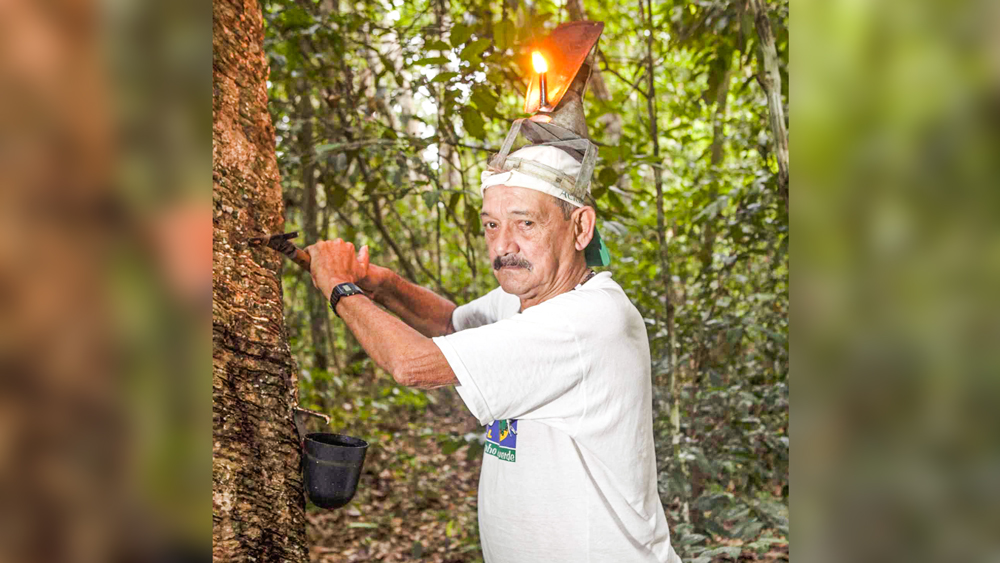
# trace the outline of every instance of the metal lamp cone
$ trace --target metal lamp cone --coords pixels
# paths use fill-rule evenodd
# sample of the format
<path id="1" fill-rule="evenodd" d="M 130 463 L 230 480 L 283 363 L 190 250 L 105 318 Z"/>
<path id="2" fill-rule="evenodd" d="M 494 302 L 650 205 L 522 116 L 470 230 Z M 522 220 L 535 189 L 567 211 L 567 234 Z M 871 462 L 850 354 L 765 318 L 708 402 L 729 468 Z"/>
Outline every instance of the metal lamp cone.
<path id="1" fill-rule="evenodd" d="M 547 106 L 557 112 L 563 98 L 572 90 L 576 89 L 582 99 L 590 73 L 590 64 L 585 64 L 602 33 L 604 26 L 603 22 L 579 21 L 562 24 L 555 29 L 533 50 L 532 57 L 536 51 L 542 56 L 547 64 L 545 100 Z M 529 83 L 525 100 L 524 112 L 533 114 L 547 109 L 542 105 L 541 85 L 541 73 L 534 72 Z M 581 73 L 583 67 L 585 72 Z"/>
<path id="2" fill-rule="evenodd" d="M 588 130 L 581 97 L 576 91 L 569 91 L 563 97 L 556 109 L 547 114 L 538 114 L 529 119 L 538 123 L 544 123 L 557 126 L 572 132 L 576 136 L 580 138 L 589 139 Z"/>
<path id="3" fill-rule="evenodd" d="M 535 114 L 528 118 L 517 119 L 513 122 L 499 151 L 489 162 L 489 169 L 484 176 L 515 171 L 535 177 L 560 189 L 567 201 L 581 206 L 593 201 L 590 192 L 590 185 L 598 157 L 597 145 L 590 141 L 583 106 L 583 100 L 592 71 L 594 48 L 603 30 L 604 23 L 584 21 L 560 25 L 531 52 L 534 71 L 530 79 L 525 101 L 525 112 Z M 581 164 L 575 177 L 567 176 L 563 171 L 520 156 L 510 155 L 520 137 L 527 139 L 531 145 L 552 147 L 565 152 Z M 593 238 L 585 250 L 587 266 L 607 266 L 610 262 L 610 254 L 595 227 Z"/>

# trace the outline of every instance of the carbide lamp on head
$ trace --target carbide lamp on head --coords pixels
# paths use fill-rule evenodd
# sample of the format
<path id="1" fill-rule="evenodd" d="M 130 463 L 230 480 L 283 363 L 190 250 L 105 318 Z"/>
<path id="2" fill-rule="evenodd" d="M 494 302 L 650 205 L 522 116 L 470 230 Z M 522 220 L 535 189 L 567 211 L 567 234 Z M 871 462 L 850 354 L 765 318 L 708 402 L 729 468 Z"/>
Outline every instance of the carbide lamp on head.
<path id="1" fill-rule="evenodd" d="M 589 188 L 597 158 L 597 148 L 589 139 L 583 107 L 583 98 L 591 76 L 595 48 L 605 25 L 601 22 L 578 21 L 560 25 L 530 51 L 530 66 L 532 72 L 526 93 L 524 111 L 533 115 L 514 121 L 500 150 L 490 161 L 488 169 L 483 175 L 484 181 L 490 175 L 513 171 L 527 174 L 552 185 L 569 200 L 593 203 Z M 510 155 L 520 136 L 528 141 L 518 143 L 518 148 L 525 145 L 554 147 L 567 153 L 580 163 L 579 172 L 572 177 L 543 163 Z M 594 238 L 586 250 L 587 264 L 591 266 L 607 266 L 610 260 L 607 249 L 595 228 Z"/>
<path id="2" fill-rule="evenodd" d="M 531 50 L 531 67 L 534 71 L 529 82 L 525 99 L 524 111 L 537 117 L 536 121 L 546 122 L 545 118 L 561 122 L 562 126 L 576 132 L 578 136 L 587 137 L 585 121 L 583 117 L 582 102 L 592 71 L 595 47 L 603 31 L 604 24 L 600 22 L 579 21 L 561 24 Z"/>
<path id="3" fill-rule="evenodd" d="M 530 144 L 539 145 L 544 144 L 556 146 L 583 163 L 575 182 L 577 188 L 584 192 L 589 184 L 596 162 L 597 153 L 596 146 L 590 142 L 582 102 L 591 75 L 595 48 L 604 28 L 604 22 L 579 21 L 563 23 L 530 50 L 532 72 L 526 94 L 524 111 L 533 115 L 529 118 L 514 120 L 501 150 L 490 162 L 490 169 L 502 170 L 510 164 L 505 160 L 520 135 Z"/>

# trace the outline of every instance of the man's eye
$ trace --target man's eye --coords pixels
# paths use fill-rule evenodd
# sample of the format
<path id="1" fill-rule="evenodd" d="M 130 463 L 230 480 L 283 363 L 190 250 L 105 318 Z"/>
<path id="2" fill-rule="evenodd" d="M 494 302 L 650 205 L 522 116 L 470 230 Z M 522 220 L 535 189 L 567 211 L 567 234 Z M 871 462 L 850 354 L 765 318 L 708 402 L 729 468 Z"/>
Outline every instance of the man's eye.
<path id="1" fill-rule="evenodd" d="M 535 222 L 526 220 L 522 222 L 527 227 L 533 226 L 534 223 Z"/>
<path id="2" fill-rule="evenodd" d="M 487 222 L 486 225 L 487 228 L 491 229 L 496 228 L 496 223 L 494 222 Z"/>

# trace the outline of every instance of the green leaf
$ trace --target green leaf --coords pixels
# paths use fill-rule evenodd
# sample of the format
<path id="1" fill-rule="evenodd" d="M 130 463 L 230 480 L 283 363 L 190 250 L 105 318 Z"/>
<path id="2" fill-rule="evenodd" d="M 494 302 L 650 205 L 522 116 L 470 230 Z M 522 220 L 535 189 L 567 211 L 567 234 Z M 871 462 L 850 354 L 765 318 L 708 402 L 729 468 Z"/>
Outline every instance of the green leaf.
<path id="1" fill-rule="evenodd" d="M 607 194 L 610 202 L 613 208 L 623 211 L 626 211 L 625 205 L 617 194 L 613 191 L 608 190 Z"/>
<path id="2" fill-rule="evenodd" d="M 472 31 L 471 27 L 461 24 L 457 24 L 452 27 L 450 35 L 450 41 L 452 46 L 457 47 L 468 40 L 471 37 Z"/>
<path id="3" fill-rule="evenodd" d="M 730 532 L 723 526 L 717 522 L 712 519 L 708 519 L 703 522 L 704 528 L 711 533 L 726 538 L 730 537 Z"/>
<path id="4" fill-rule="evenodd" d="M 764 523 L 754 519 L 748 520 L 744 520 L 739 522 L 733 527 L 732 532 L 733 536 L 740 539 L 749 540 L 756 537 L 764 527 Z"/>
<path id="5" fill-rule="evenodd" d="M 344 144 L 340 143 L 325 143 L 327 144 L 322 144 L 315 147 L 315 151 L 317 156 L 321 156 L 328 152 L 334 151 L 340 148 Z"/>
<path id="6" fill-rule="evenodd" d="M 479 55 L 491 45 L 491 40 L 487 38 L 481 38 L 469 44 L 461 51 L 460 56 L 461 59 L 473 63 L 479 62 Z"/>
<path id="7" fill-rule="evenodd" d="M 598 175 L 598 181 L 600 185 L 607 187 L 618 184 L 617 183 L 619 176 L 618 172 L 610 167 L 604 167 Z"/>
<path id="8" fill-rule="evenodd" d="M 469 201 L 472 199 L 466 194 L 465 201 L 465 219 L 470 233 L 477 236 L 481 234 L 481 227 L 480 208 L 475 202 Z"/>
<path id="9" fill-rule="evenodd" d="M 424 49 L 426 51 L 448 51 L 452 47 L 443 41 L 439 40 L 434 40 L 425 44 Z"/>
<path id="10" fill-rule="evenodd" d="M 348 529 L 349 528 L 377 529 L 380 525 L 376 523 L 358 522 L 352 522 L 347 525 Z"/>
<path id="11" fill-rule="evenodd" d="M 772 537 L 764 536 L 746 546 L 754 550 L 759 554 L 762 554 L 768 551 L 773 544 L 785 545 L 788 541 Z"/>
<path id="12" fill-rule="evenodd" d="M 477 441 L 473 441 L 469 443 L 469 448 L 467 449 L 466 460 L 468 461 L 472 461 L 483 456 L 484 446 Z"/>
<path id="13" fill-rule="evenodd" d="M 436 190 L 432 191 L 423 192 L 421 196 L 429 209 L 433 209 L 439 201 L 440 192 Z"/>
<path id="14" fill-rule="evenodd" d="M 479 111 L 469 106 L 464 106 L 460 111 L 463 122 L 463 126 L 467 133 L 479 139 L 485 138 L 485 122 Z"/>
<path id="15" fill-rule="evenodd" d="M 692 533 L 690 534 L 685 534 L 681 536 L 674 542 L 673 542 L 675 546 L 680 546 L 693 545 L 704 541 L 708 537 L 701 534 Z"/>
<path id="16" fill-rule="evenodd" d="M 735 559 L 739 557 L 742 552 L 742 548 L 737 546 L 723 546 L 704 552 L 701 556 L 708 557 L 714 557 L 720 555 L 726 555 Z"/>
<path id="17" fill-rule="evenodd" d="M 347 190 L 342 186 L 338 185 L 333 188 L 330 198 L 332 203 L 335 208 L 340 208 L 345 202 L 347 198 Z"/>
<path id="18" fill-rule="evenodd" d="M 598 148 L 598 154 L 600 159 L 607 162 L 616 161 L 620 158 L 620 147 L 610 146 L 602 146 Z"/>
<path id="19" fill-rule="evenodd" d="M 444 455 L 450 455 L 464 445 L 465 445 L 465 441 L 459 440 L 449 439 L 444 442 L 441 446 L 441 450 Z"/>
<path id="20" fill-rule="evenodd" d="M 475 105 L 481 112 L 492 117 L 499 118 L 501 117 L 496 110 L 499 100 L 493 93 L 488 86 L 482 85 L 478 85 L 473 88 L 470 98 L 471 103 Z"/>
<path id="21" fill-rule="evenodd" d="M 435 76 L 429 83 L 437 83 L 444 82 L 460 75 L 458 72 L 442 72 Z"/>
<path id="22" fill-rule="evenodd" d="M 461 192 L 454 192 L 451 196 L 447 205 L 448 209 L 453 213 L 454 213 L 456 207 L 461 198 Z"/>
<path id="23" fill-rule="evenodd" d="M 498 49 L 505 50 L 513 47 L 516 36 L 516 30 L 513 21 L 509 20 L 501 20 L 494 28 L 494 35 Z"/>
<path id="24" fill-rule="evenodd" d="M 417 60 L 413 62 L 413 66 L 438 65 L 445 64 L 449 62 L 449 58 L 442 56 L 437 56 L 433 57 L 425 57 Z"/>
<path id="25" fill-rule="evenodd" d="M 287 27 L 306 27 L 314 22 L 313 16 L 299 6 L 293 6 L 285 10 L 283 19 Z"/>

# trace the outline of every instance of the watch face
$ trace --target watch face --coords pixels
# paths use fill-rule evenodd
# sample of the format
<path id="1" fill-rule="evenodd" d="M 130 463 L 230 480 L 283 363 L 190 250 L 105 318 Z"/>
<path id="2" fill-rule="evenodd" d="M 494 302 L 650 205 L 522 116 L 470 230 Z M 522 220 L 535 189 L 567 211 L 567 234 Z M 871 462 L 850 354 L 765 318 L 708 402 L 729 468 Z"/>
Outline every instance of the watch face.
<path id="1" fill-rule="evenodd" d="M 335 289 L 337 293 L 344 296 L 353 295 L 360 292 L 360 288 L 358 288 L 355 284 L 351 283 L 345 283 L 337 286 Z"/>
<path id="2" fill-rule="evenodd" d="M 343 283 L 335 286 L 330 298 L 330 305 L 336 315 L 336 305 L 342 297 L 356 295 L 364 293 L 358 286 L 352 283 Z"/>
<path id="3" fill-rule="evenodd" d="M 359 287 L 352 283 L 344 283 L 339 285 L 334 288 L 334 294 L 342 296 L 348 296 L 363 293 L 363 292 Z"/>

